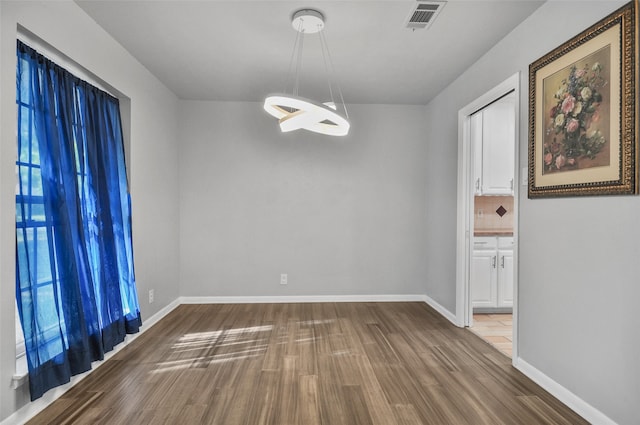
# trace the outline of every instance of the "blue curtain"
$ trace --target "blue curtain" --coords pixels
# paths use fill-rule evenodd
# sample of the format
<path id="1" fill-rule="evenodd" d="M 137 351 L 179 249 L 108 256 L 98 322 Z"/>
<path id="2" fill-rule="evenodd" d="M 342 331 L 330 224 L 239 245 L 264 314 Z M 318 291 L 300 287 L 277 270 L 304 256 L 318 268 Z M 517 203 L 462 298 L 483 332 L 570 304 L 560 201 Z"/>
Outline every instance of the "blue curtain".
<path id="1" fill-rule="evenodd" d="M 117 99 L 72 75 L 18 40 L 17 48 L 18 168 L 18 183 L 16 191 L 16 297 L 25 338 L 31 399 L 38 399 L 49 389 L 68 382 L 71 376 L 89 370 L 93 361 L 103 359 L 105 353 L 124 340 L 126 334 L 138 332 L 141 322 L 134 275 L 131 233 L 130 201 L 125 166 L 119 104 Z"/>

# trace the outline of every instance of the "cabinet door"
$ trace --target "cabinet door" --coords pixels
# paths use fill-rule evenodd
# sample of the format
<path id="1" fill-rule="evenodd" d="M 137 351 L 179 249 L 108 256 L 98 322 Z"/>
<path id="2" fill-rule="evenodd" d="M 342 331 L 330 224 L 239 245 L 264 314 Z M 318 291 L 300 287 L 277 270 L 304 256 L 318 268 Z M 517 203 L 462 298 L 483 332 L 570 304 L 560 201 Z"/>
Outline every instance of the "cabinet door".
<path id="1" fill-rule="evenodd" d="M 483 119 L 482 128 L 482 193 L 486 195 L 508 195 L 513 193 L 515 138 L 515 94 L 511 93 L 483 109 L 482 114 Z"/>
<path id="2" fill-rule="evenodd" d="M 474 251 L 472 260 L 470 278 L 472 307 L 497 307 L 497 279 L 496 272 L 497 260 L 496 251 Z"/>
<path id="3" fill-rule="evenodd" d="M 476 195 L 482 195 L 482 158 L 483 154 L 482 139 L 483 136 L 482 131 L 483 111 L 479 111 L 470 117 L 470 124 L 471 156 L 473 159 L 473 190 Z"/>
<path id="4" fill-rule="evenodd" d="M 512 307 L 513 305 L 514 278 L 513 259 L 513 250 L 499 250 L 498 253 L 499 262 L 498 269 L 498 307 Z"/>

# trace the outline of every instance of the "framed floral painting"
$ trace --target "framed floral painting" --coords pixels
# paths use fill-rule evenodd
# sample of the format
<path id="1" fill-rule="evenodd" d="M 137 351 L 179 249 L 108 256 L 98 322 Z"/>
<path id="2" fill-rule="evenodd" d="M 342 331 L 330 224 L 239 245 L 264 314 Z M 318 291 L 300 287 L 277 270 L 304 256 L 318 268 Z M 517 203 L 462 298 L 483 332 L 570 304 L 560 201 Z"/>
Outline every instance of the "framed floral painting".
<path id="1" fill-rule="evenodd" d="M 636 134 L 638 119 L 637 93 L 638 89 L 637 61 L 638 53 L 638 0 L 635 0 L 531 64 L 529 70 L 529 198 L 566 196 L 635 194 L 638 190 L 638 148 Z"/>

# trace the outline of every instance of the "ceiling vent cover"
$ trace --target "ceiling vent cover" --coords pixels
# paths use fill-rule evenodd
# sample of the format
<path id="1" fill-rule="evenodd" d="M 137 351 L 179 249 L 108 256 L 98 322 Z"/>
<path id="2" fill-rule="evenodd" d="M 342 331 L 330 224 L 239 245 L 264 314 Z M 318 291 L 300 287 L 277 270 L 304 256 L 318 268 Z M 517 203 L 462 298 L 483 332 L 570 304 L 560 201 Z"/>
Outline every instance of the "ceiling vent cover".
<path id="1" fill-rule="evenodd" d="M 433 22 L 444 6 L 447 1 L 422 1 L 418 0 L 415 7 L 412 10 L 407 20 L 406 27 L 414 30 L 417 29 L 425 29 L 432 25 Z"/>

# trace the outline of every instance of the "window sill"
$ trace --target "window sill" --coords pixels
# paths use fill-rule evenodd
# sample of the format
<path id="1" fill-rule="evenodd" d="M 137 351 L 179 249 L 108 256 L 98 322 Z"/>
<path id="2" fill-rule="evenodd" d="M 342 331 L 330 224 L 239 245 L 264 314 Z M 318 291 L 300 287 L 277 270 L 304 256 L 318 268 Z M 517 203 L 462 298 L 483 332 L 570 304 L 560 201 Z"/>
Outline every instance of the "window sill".
<path id="1" fill-rule="evenodd" d="M 23 385 L 28 382 L 28 370 L 26 358 L 25 354 L 17 357 L 16 360 L 16 370 L 12 378 L 11 384 L 11 388 L 15 390 Z"/>

